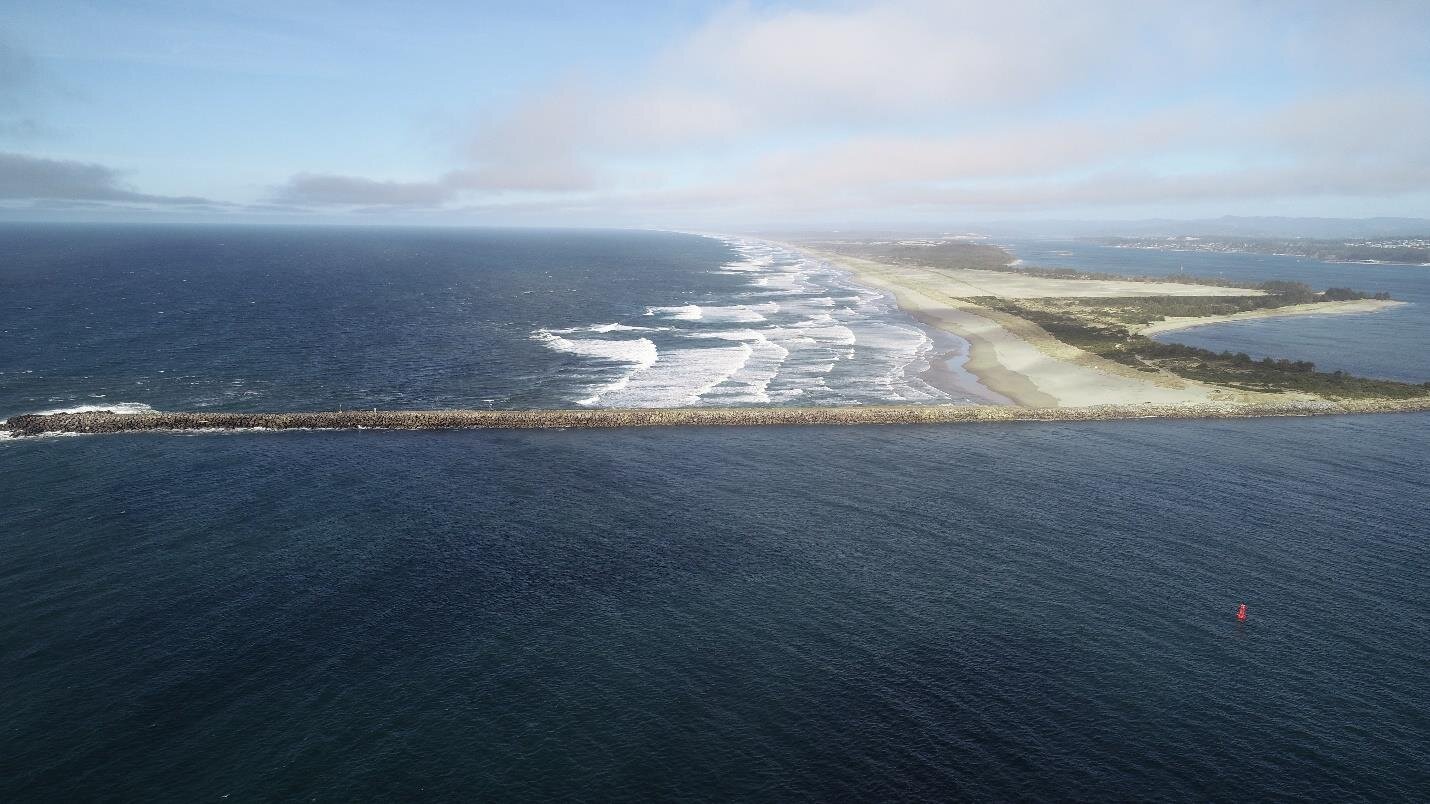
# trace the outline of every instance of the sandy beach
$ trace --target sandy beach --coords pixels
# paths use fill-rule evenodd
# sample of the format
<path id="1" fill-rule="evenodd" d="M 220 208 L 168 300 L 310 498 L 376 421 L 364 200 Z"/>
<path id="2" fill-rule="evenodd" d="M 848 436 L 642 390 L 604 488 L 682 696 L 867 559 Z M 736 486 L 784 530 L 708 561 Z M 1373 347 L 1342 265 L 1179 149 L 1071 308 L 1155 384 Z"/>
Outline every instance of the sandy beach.
<path id="1" fill-rule="evenodd" d="M 853 273 L 859 282 L 890 292 L 900 307 L 926 325 L 959 336 L 971 344 L 965 369 L 982 381 L 983 385 L 1020 406 L 1031 408 L 1080 408 L 1111 405 L 1195 405 L 1218 404 L 1259 405 L 1277 401 L 1309 402 L 1317 397 L 1293 392 L 1274 394 L 1208 384 L 1180 377 L 1168 371 L 1145 371 L 1095 355 L 1058 340 L 1032 321 L 989 307 L 987 299 L 1128 298 L 1155 296 L 1242 296 L 1265 295 L 1257 289 L 1159 282 L 1053 278 L 984 270 L 897 265 L 840 254 L 802 249 Z M 1223 322 L 1304 315 L 1340 315 L 1375 312 L 1406 304 L 1397 300 L 1363 300 L 1312 303 L 1219 316 L 1172 318 L 1133 330 L 1146 335 Z"/>
<path id="2" fill-rule="evenodd" d="M 1323 302 L 1288 306 L 1273 309 L 1257 310 L 1221 316 L 1173 317 L 1146 325 L 1137 330 L 1140 334 L 1149 336 L 1159 333 L 1227 322 L 1310 315 L 1344 315 L 1376 312 L 1403 305 L 1408 302 L 1392 300 L 1363 299 L 1337 302 Z"/>
<path id="3" fill-rule="evenodd" d="M 1042 408 L 1140 404 L 1173 405 L 1261 402 L 1268 395 L 1225 389 L 1184 379 L 1166 372 L 1142 372 L 1062 343 L 1032 322 L 977 304 L 977 297 L 1000 296 L 1013 298 L 1142 296 L 1149 295 L 1258 295 L 1260 291 L 1212 286 L 1126 281 L 1051 279 L 972 269 L 929 269 L 892 265 L 817 251 L 815 255 L 850 271 L 862 282 L 892 293 L 900 307 L 927 325 L 958 335 L 971 344 L 966 370 L 980 378 L 987 387 L 1024 407 Z"/>

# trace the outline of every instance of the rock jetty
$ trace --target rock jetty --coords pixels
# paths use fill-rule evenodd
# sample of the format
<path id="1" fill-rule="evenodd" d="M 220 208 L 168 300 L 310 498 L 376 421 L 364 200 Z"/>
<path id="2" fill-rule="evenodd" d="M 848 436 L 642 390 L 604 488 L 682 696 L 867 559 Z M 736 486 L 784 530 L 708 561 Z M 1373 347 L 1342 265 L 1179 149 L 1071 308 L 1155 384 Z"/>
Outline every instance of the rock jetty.
<path id="1" fill-rule="evenodd" d="M 562 410 L 558 409 L 511 410 L 357 411 L 291 413 L 224 413 L 162 412 L 123 414 L 110 411 L 17 415 L 0 424 L 0 430 L 14 437 L 64 433 L 91 434 L 145 431 L 280 430 L 304 429 L 323 430 L 385 429 L 396 430 L 611 428 L 672 426 L 870 425 L 975 423 L 984 422 L 1068 422 L 1155 418 L 1168 419 L 1209 419 L 1430 411 L 1430 396 L 1411 399 L 1240 404 L 1162 405 L 1147 404 L 1065 408 L 1030 408 L 1013 406 L 969 405 L 619 409 Z"/>

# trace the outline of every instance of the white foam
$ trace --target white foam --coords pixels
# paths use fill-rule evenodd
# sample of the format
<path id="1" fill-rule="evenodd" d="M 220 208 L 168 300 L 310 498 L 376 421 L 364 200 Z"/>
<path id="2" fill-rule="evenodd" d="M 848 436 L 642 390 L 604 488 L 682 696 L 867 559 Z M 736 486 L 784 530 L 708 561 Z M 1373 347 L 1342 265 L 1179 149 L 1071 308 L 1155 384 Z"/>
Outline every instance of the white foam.
<path id="1" fill-rule="evenodd" d="M 745 329 L 690 333 L 682 336 L 688 338 L 705 338 L 741 342 L 749 345 L 750 353 L 744 364 L 724 380 L 700 396 L 702 400 L 722 404 L 751 403 L 769 403 L 771 399 L 768 390 L 770 384 L 779 374 L 790 350 L 773 339 L 782 339 L 786 333 L 781 328 L 759 329 Z"/>
<path id="2" fill-rule="evenodd" d="M 924 382 L 918 375 L 929 367 L 934 344 L 931 338 L 921 330 L 888 322 L 866 319 L 858 324 L 863 357 L 870 358 L 871 366 L 850 379 L 850 388 L 863 395 L 874 396 L 886 401 L 915 402 L 946 399 L 947 395 Z"/>
<path id="3" fill-rule="evenodd" d="M 553 348 L 606 361 L 588 377 L 589 385 L 581 404 L 608 406 L 653 407 L 713 404 L 767 404 L 796 400 L 809 404 L 866 404 L 889 400 L 925 400 L 945 397 L 918 376 L 929 366 L 934 344 L 917 325 L 900 317 L 888 293 L 860 285 L 846 272 L 825 261 L 767 243 L 721 237 L 737 255 L 713 272 L 741 277 L 734 291 L 715 292 L 684 305 L 646 307 L 645 315 L 660 319 L 660 325 L 593 324 L 569 329 L 543 331 Z M 624 364 L 622 376 L 608 382 L 612 362 Z M 660 331 L 653 342 L 624 334 Z"/>
<path id="4" fill-rule="evenodd" d="M 556 351 L 613 361 L 645 365 L 653 364 L 657 359 L 658 351 L 655 344 L 647 338 L 627 339 L 569 339 L 556 334 L 554 330 L 539 330 L 531 336 Z"/>
<path id="5" fill-rule="evenodd" d="M 147 404 L 135 402 L 119 402 L 117 403 L 80 405 L 62 408 L 49 409 L 35 412 L 30 415 L 42 415 L 71 414 L 108 411 L 117 414 L 132 414 L 153 413 L 158 411 Z"/>
<path id="6" fill-rule="evenodd" d="M 772 401 L 769 391 L 770 385 L 780 373 L 790 351 L 765 337 L 749 343 L 752 353 L 744 365 L 724 382 L 702 397 L 725 404 L 736 403 L 751 403 L 766 404 Z"/>
<path id="7" fill-rule="evenodd" d="M 683 306 L 647 307 L 644 315 L 649 316 L 657 316 L 677 320 L 702 320 L 703 310 L 699 305 L 692 304 Z"/>
<path id="8" fill-rule="evenodd" d="M 767 321 L 767 314 L 773 314 L 779 310 L 779 305 L 773 301 L 760 304 L 752 305 L 708 306 L 701 308 L 703 312 L 702 320 L 714 323 L 751 323 Z"/>
<path id="9" fill-rule="evenodd" d="M 659 358 L 659 352 L 654 342 L 646 338 L 616 340 L 598 339 L 570 339 L 559 336 L 548 330 L 539 330 L 531 336 L 556 351 L 579 355 L 608 361 L 628 364 L 629 368 L 613 380 L 597 386 L 591 390 L 590 396 L 577 400 L 579 404 L 596 405 L 604 394 L 620 391 L 626 387 L 633 377 L 656 363 Z"/>
<path id="10" fill-rule="evenodd" d="M 725 264 L 721 268 L 722 273 L 753 273 L 767 270 L 771 266 L 773 255 L 758 256 L 751 256 L 744 260 Z"/>
<path id="11" fill-rule="evenodd" d="M 702 395 L 728 379 L 744 366 L 754 351 L 749 343 L 742 342 L 732 346 L 664 350 L 656 364 L 634 375 L 626 386 L 601 396 L 599 404 L 616 407 L 668 407 L 698 404 Z"/>
<path id="12" fill-rule="evenodd" d="M 790 326 L 802 335 L 822 345 L 841 346 L 854 346 L 857 341 L 855 333 L 848 327 L 840 323 L 829 313 L 819 313 L 806 320 L 796 323 Z"/>
<path id="13" fill-rule="evenodd" d="M 749 329 L 716 331 L 698 332 L 685 332 L 680 335 L 684 338 L 705 338 L 729 341 L 754 341 L 767 339 L 765 334 L 759 330 Z"/>
<path id="14" fill-rule="evenodd" d="M 562 329 L 548 329 L 543 331 L 555 334 L 564 335 L 569 334 L 592 333 L 603 334 L 613 332 L 654 332 L 666 329 L 662 327 L 631 326 L 618 323 L 608 323 Z"/>

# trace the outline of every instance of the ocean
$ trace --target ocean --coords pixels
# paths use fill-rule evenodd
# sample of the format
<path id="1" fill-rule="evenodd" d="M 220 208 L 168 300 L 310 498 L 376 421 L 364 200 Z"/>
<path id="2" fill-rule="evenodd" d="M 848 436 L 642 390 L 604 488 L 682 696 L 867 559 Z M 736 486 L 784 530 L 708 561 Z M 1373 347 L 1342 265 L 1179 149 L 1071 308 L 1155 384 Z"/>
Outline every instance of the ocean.
<path id="1" fill-rule="evenodd" d="M 45 437 L 0 443 L 0 800 L 960 800 L 1419 800 L 1430 786 L 1430 586 L 1430 415 L 1407 414 L 1297 419 L 915 427 L 795 427 L 523 432 L 309 432 Z M 973 401 L 949 390 L 959 355 L 836 271 L 757 244 L 671 233 L 318 229 L 16 227 L 0 231 L 0 414 L 89 405 L 228 410 L 649 404 L 798 404 L 803 400 Z"/>
<path id="2" fill-rule="evenodd" d="M 902 315 L 888 297 L 854 284 L 828 265 L 764 244 L 672 233 L 256 227 L 69 227 L 0 227 L 0 334 L 11 346 L 0 355 L 0 418 L 17 413 L 94 406 L 196 410 L 291 410 L 385 408 L 664 407 L 679 405 L 824 404 L 984 401 L 992 394 L 961 369 L 967 347 Z"/>

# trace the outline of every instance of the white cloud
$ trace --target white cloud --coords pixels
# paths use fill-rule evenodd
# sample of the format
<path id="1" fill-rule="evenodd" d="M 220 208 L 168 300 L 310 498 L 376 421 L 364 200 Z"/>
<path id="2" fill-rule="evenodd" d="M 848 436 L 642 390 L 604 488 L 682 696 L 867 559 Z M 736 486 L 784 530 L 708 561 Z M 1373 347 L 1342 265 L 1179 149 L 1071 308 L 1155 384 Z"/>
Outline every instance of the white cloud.
<path id="1" fill-rule="evenodd" d="M 484 209 L 611 210 L 611 215 L 697 221 L 704 216 L 810 216 L 908 209 L 957 211 L 1329 195 L 1392 196 L 1419 190 L 1430 156 L 1430 107 L 1423 67 L 1430 63 L 1426 13 L 1417 4 L 1334 5 L 1222 2 L 1191 5 L 1159 2 L 1062 3 L 1045 0 L 926 2 L 910 0 L 804 9 L 731 7 L 667 48 L 635 79 L 572 78 L 479 124 L 464 149 L 465 163 L 429 182 L 389 182 L 338 176 L 297 176 L 278 195 L 292 203 L 478 204 Z M 1377 51 L 1364 59 L 1338 46 L 1347 42 Z M 1324 69 L 1330 52 L 1339 70 Z"/>

